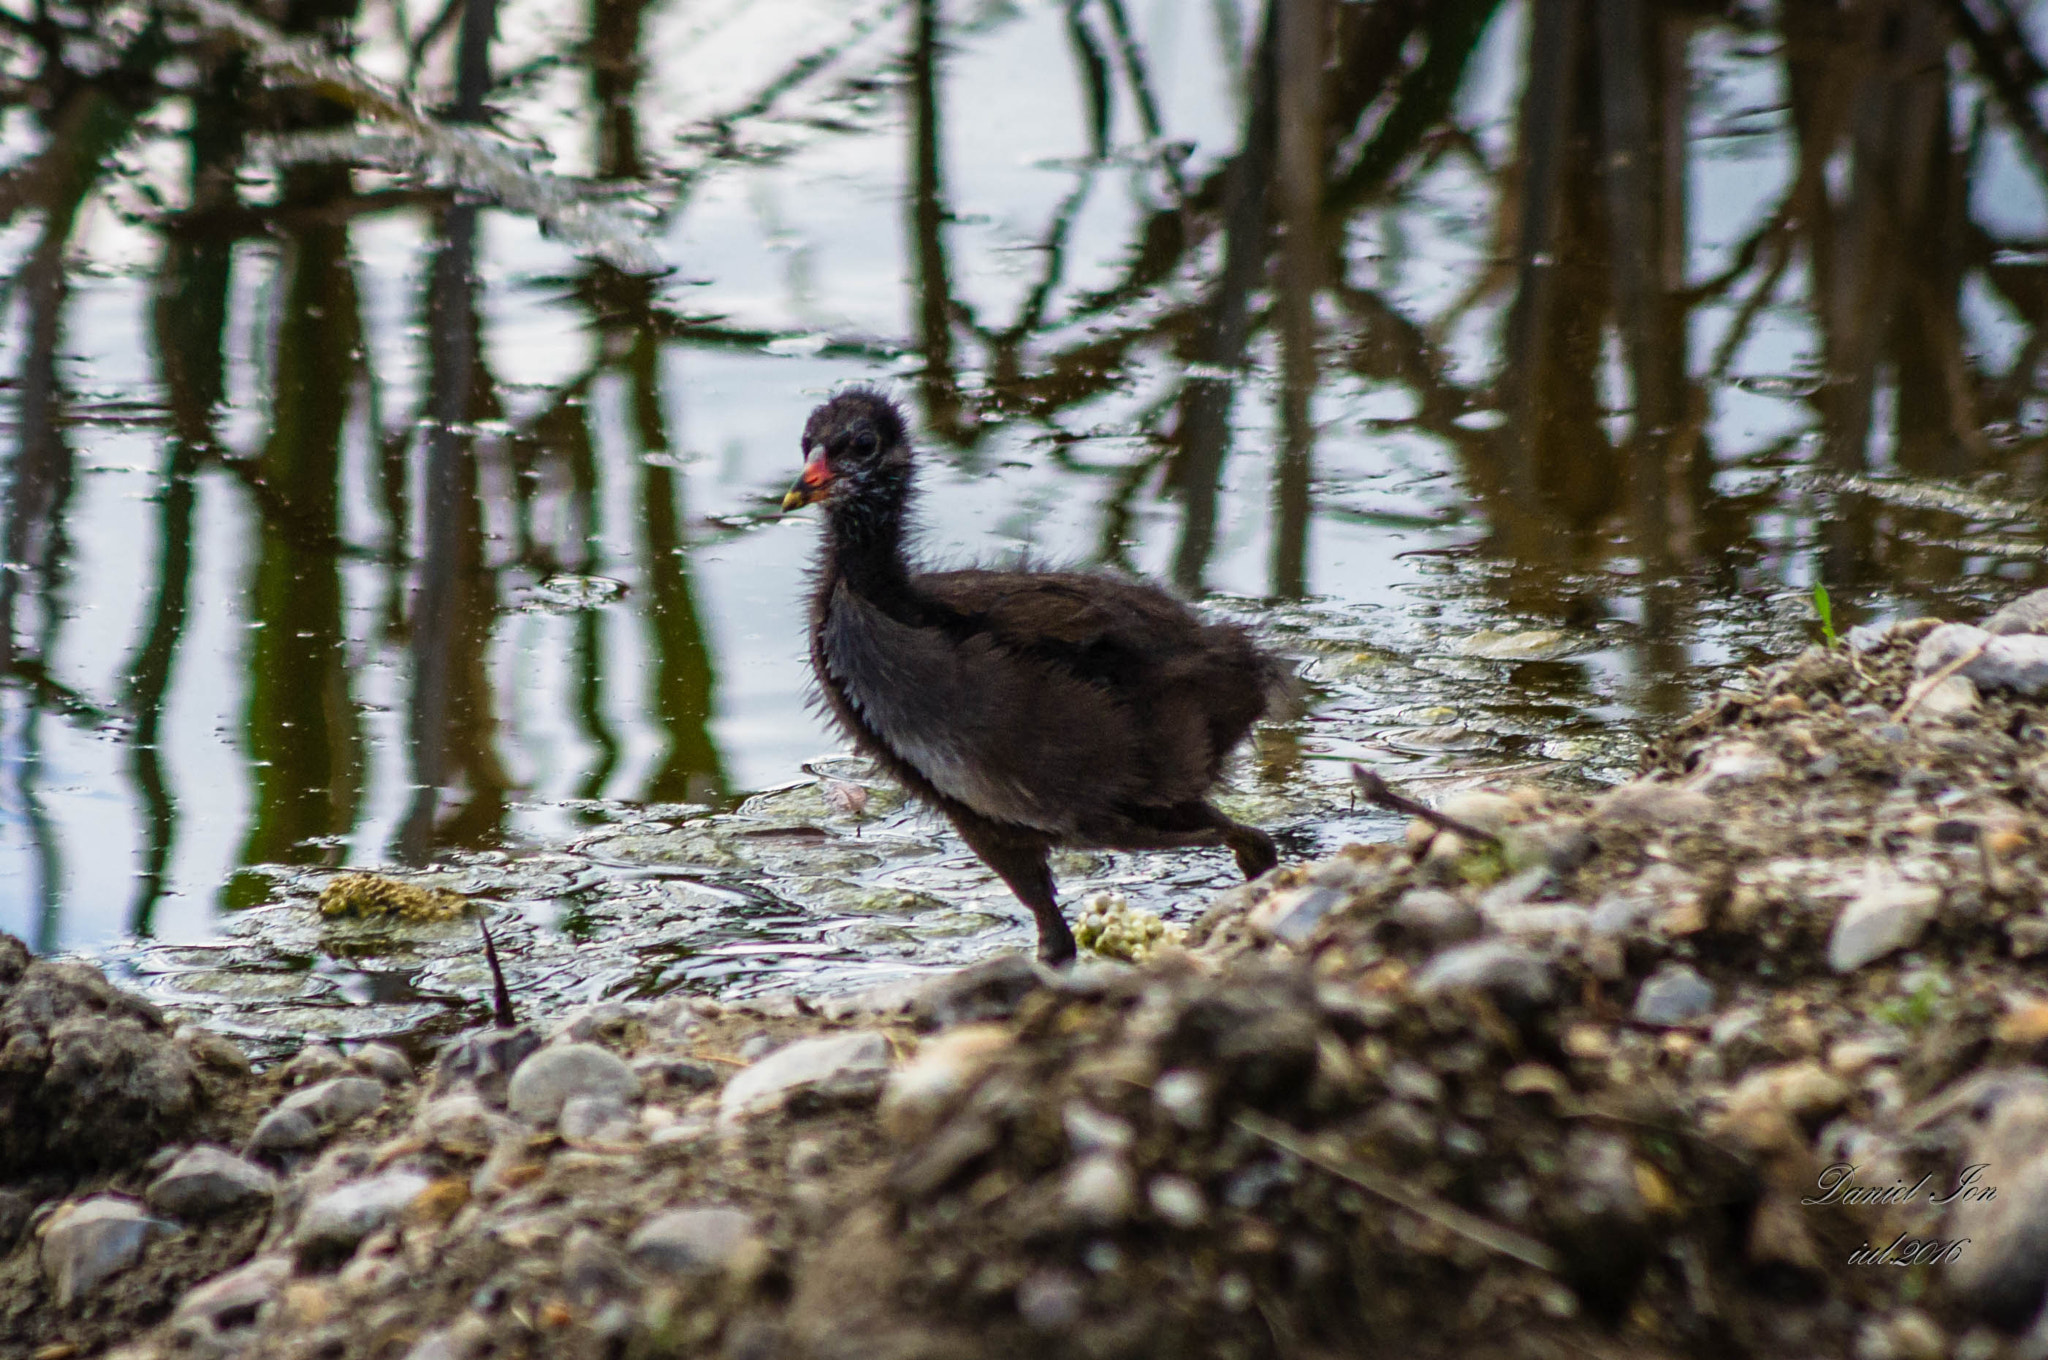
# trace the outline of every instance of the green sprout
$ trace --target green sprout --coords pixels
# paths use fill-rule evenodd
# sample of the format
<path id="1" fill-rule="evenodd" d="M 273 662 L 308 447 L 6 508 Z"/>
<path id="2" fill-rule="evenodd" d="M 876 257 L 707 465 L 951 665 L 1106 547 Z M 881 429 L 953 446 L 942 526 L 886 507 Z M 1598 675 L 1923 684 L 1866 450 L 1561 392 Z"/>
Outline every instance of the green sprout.
<path id="1" fill-rule="evenodd" d="M 1812 594 L 1814 606 L 1822 631 L 1825 644 L 1832 648 L 1837 644 L 1838 637 L 1832 622 L 1831 598 L 1824 584 L 1816 582 Z"/>

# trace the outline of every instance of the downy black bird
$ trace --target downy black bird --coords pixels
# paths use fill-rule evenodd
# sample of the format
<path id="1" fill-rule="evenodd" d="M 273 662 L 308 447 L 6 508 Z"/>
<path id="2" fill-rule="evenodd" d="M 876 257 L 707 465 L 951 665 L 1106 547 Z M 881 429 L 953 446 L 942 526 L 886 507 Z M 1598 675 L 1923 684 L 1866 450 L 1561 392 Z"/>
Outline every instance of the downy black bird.
<path id="1" fill-rule="evenodd" d="M 840 393 L 811 413 L 802 436 L 803 472 L 782 502 L 783 511 L 822 502 L 825 522 L 810 615 L 811 659 L 825 703 L 856 748 L 952 821 L 962 837 L 1035 915 L 1040 959 L 1057 965 L 1075 956 L 1075 941 L 1056 904 L 1047 853 L 1055 844 L 1118 850 L 1228 845 L 1247 879 L 1276 865 L 1275 846 L 1264 832 L 1229 818 L 1205 799 L 1226 758 L 1284 685 L 1284 668 L 1234 625 L 1209 623 L 1156 587 L 1099 574 L 1029 570 L 922 571 L 905 554 L 906 515 L 913 491 L 914 459 L 901 414 L 881 392 L 858 388 Z"/>

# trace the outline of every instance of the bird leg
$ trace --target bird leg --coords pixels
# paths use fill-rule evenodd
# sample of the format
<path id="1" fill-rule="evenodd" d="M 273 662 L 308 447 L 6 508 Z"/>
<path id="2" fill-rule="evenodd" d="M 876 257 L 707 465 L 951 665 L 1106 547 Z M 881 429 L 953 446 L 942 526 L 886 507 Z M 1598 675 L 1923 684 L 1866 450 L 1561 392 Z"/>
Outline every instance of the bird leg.
<path id="1" fill-rule="evenodd" d="M 1062 965 L 1075 958 L 1077 951 L 1073 936 L 1057 904 L 1047 858 L 1049 845 L 1040 837 L 1017 832 L 994 823 L 955 814 L 954 822 L 964 841 L 1001 878 L 1019 900 L 1032 911 L 1038 928 L 1037 958 L 1048 965 Z"/>
<path id="2" fill-rule="evenodd" d="M 1257 878 L 1278 864 L 1277 850 L 1271 838 L 1260 829 L 1235 821 L 1211 806 L 1205 805 L 1216 820 L 1223 841 L 1233 852 L 1237 864 L 1247 881 Z"/>

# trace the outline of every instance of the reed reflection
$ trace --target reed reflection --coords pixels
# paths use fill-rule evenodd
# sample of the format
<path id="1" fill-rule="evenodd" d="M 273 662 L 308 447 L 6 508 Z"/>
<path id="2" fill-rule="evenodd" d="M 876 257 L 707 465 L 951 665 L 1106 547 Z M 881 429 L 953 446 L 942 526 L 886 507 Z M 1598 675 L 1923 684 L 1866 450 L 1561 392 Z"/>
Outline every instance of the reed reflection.
<path id="1" fill-rule="evenodd" d="M 1052 12 L 1071 62 L 1076 139 L 1004 249 L 1016 304 L 994 316 L 963 121 L 967 48 L 998 51 L 1032 15 L 914 0 L 878 11 L 872 55 L 836 37 L 695 130 L 719 133 L 720 157 L 687 166 L 648 86 L 690 76 L 651 44 L 663 12 L 649 0 L 591 0 L 579 66 L 592 174 L 611 189 L 669 191 L 678 217 L 699 185 L 796 154 L 733 132 L 811 81 L 877 93 L 870 119 L 793 118 L 809 138 L 891 138 L 892 255 L 851 266 L 901 280 L 900 333 L 831 337 L 849 375 L 903 361 L 937 453 L 977 468 L 994 431 L 1021 428 L 1095 520 L 1101 563 L 1158 562 L 1190 594 L 1217 576 L 1235 486 L 1254 486 L 1265 591 L 1283 601 L 1351 590 L 1316 563 L 1335 526 L 1369 521 L 1330 482 L 1379 433 L 1428 449 L 1458 479 L 1469 553 L 1507 568 L 1470 573 L 1497 612 L 1578 627 L 1625 615 L 1641 714 L 1690 703 L 1690 643 L 1715 597 L 1825 581 L 1849 623 L 1864 586 L 1928 603 L 1970 582 L 2040 580 L 2039 543 L 1983 547 L 1987 523 L 2018 539 L 2042 494 L 2047 225 L 2019 237 L 1984 186 L 2048 183 L 2048 135 L 2034 105 L 2048 76 L 2006 0 L 1789 0 L 1766 20 L 1754 7 L 1639 0 L 1262 0 L 1222 6 L 1179 38 L 1211 45 L 1237 98 L 1221 133 L 1184 143 L 1187 91 L 1166 87 L 1151 16 L 1123 0 L 1066 0 Z M 260 133 L 358 126 L 343 95 L 306 89 L 194 20 L 63 32 L 39 18 L 0 31 L 34 80 L 0 98 L 29 104 L 44 141 L 0 186 L 0 214 L 35 217 L 11 281 L 14 427 L 0 509 L 0 679 L 8 690 L 0 796 L 39 866 L 46 942 L 55 939 L 62 857 L 38 782 L 52 732 L 126 724 L 124 767 L 142 830 L 132 928 L 150 931 L 188 811 L 163 755 L 195 600 L 197 489 L 217 477 L 251 525 L 243 741 L 254 805 L 232 839 L 246 863 L 319 863 L 365 829 L 371 728 L 353 655 L 397 663 L 412 796 L 394 847 L 409 861 L 504 837 L 514 789 L 489 658 L 516 587 L 554 575 L 630 577 L 627 600 L 569 620 L 562 718 L 588 752 L 561 786 L 582 795 L 700 803 L 742 792 L 714 734 L 721 684 L 701 543 L 754 530 L 746 514 L 693 522 L 673 419 L 717 401 L 674 351 L 744 355 L 809 333 L 683 314 L 676 283 L 590 262 L 542 283 L 497 281 L 479 225 L 493 195 L 402 176 L 365 191 L 366 152 L 272 170 L 252 155 Z M 78 409 L 60 355 L 96 343 L 72 325 L 81 204 L 139 174 L 111 153 L 159 134 L 138 119 L 156 105 L 184 108 L 182 167 L 160 216 L 150 324 L 161 406 L 146 592 L 105 697 L 51 671 L 73 619 Z M 529 99 L 480 0 L 406 35 L 411 96 L 486 137 L 492 109 Z M 425 282 L 408 301 L 425 388 L 413 418 L 380 406 L 397 375 L 380 373 L 358 222 L 397 210 L 427 224 Z M 492 373 L 484 321 L 509 293 L 576 316 L 596 341 L 530 402 Z M 221 446 L 236 263 L 275 252 L 275 286 L 261 294 L 261 440 L 242 456 Z M 1749 155 L 1773 194 L 1726 250 L 1706 245 L 1697 189 L 1725 154 Z M 1449 290 L 1414 287 L 1418 229 L 1443 216 L 1449 179 L 1484 247 Z M 355 0 L 297 0 L 280 22 L 347 51 Z M 1720 408 L 1768 387 L 1781 432 L 1748 444 Z M 1738 60 L 1782 89 L 1750 109 L 1712 80 Z M 663 743 L 637 787 L 616 786 L 637 723 Z M 623 627 L 643 630 L 645 674 L 607 675 Z M 592 394 L 622 390 L 624 439 L 597 438 Z M 1349 393 L 1399 391 L 1406 416 L 1362 421 Z M 1167 507 L 1167 542 L 1139 544 L 1152 499 Z M 347 506 L 369 506 L 374 543 L 352 542 Z M 1500 127 L 1469 105 L 1503 85 Z M 1550 677 L 1562 704 L 1584 678 Z"/>

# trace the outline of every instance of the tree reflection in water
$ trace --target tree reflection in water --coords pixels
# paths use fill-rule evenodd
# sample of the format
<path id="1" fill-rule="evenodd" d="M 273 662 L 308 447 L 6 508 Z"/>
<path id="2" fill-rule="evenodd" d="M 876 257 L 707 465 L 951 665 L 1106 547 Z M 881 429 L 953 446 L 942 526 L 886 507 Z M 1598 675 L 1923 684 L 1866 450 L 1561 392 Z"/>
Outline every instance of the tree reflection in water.
<path id="1" fill-rule="evenodd" d="M 194 820 L 235 819 L 228 857 L 241 866 L 403 858 L 499 842 L 540 758 L 505 732 L 540 697 L 556 704 L 558 796 L 717 805 L 757 778 L 719 728 L 733 691 L 732 611 L 704 581 L 722 548 L 763 530 L 787 446 L 730 456 L 708 514 L 681 423 L 730 399 L 697 373 L 772 353 L 816 353 L 837 376 L 908 375 L 934 457 L 964 474 L 1028 449 L 1105 566 L 1150 565 L 1193 594 L 1248 532 L 1273 600 L 1360 596 L 1315 543 L 1358 526 L 1445 532 L 1467 590 L 1506 618 L 1625 622 L 1638 714 L 1672 713 L 1693 698 L 1694 642 L 1720 598 L 1826 581 L 1845 620 L 2040 580 L 2048 141 L 2039 112 L 2048 11 L 2009 0 L 1787 0 L 1780 6 L 1616 0 L 1219 0 L 1206 14 L 1102 0 L 1016 6 L 888 0 L 852 15 L 791 0 L 720 20 L 641 0 L 594 0 L 574 45 L 526 40 L 541 12 L 479 0 L 429 13 L 297 0 L 275 15 L 295 57 L 212 0 L 4 15 L 12 160 L 5 178 L 10 426 L 0 512 L 0 848 L 23 885 L 7 903 L 42 949 L 76 938 L 62 885 L 114 854 L 51 815 L 50 744 L 82 732 L 121 750 L 94 789 L 134 814 L 127 929 L 147 935 L 174 883 L 228 879 L 227 862 L 179 863 Z M 896 292 L 904 334 L 816 322 L 809 249 L 787 251 L 789 307 L 696 311 L 690 278 L 634 272 L 601 247 L 619 193 L 653 208 L 651 237 L 693 276 L 741 267 L 687 243 L 700 204 L 736 184 L 766 200 L 775 168 L 821 146 L 855 167 L 809 178 L 796 236 L 835 244 L 829 267 Z M 1039 227 L 980 220 L 992 157 L 1043 156 L 1043 129 L 980 125 L 959 68 L 1016 50 L 1015 80 L 1081 130 L 1070 159 L 1037 170 Z M 175 773 L 181 672 L 238 676 L 247 807 Z M 805 15 L 768 77 L 680 125 L 673 85 L 723 86 L 698 52 L 720 28 Z M 548 636 L 565 680 L 528 693 L 504 653 L 536 586 L 591 600 Z M 147 514 L 130 525 L 79 490 L 104 431 L 151 447 Z M 564 273 L 507 277 L 497 228 L 528 212 L 598 248 Z M 149 313 L 141 386 L 110 396 L 90 374 L 126 355 L 80 298 L 109 287 Z M 1373 440 L 1449 474 L 1457 493 L 1378 506 L 1355 462 Z M 538 358 L 494 339 L 514 305 L 576 318 L 582 337 Z M 900 193 L 896 241 L 834 236 L 838 206 L 881 185 Z M 482 170 L 391 162 L 391 137 L 488 148 Z M 407 75 L 395 100 L 354 78 L 309 80 L 318 51 Z M 246 524 L 241 581 L 219 599 L 207 533 Z M 191 646 L 210 610 L 247 638 L 225 673 Z M 588 181 L 549 181 L 508 130 L 541 137 Z M 109 578 L 97 552 L 133 565 L 134 605 L 78 593 Z M 1236 100 L 1221 110 L 1189 82 L 1191 45 Z M 1732 159 L 1760 185 L 1753 209 L 1716 200 Z M 783 379 L 771 428 L 792 431 L 809 394 Z M 412 233 L 409 264 L 363 244 L 390 225 Z M 1054 22 L 1072 70 L 1041 70 L 1043 18 Z M 226 906 L 260 900 L 262 878 L 230 878 Z M 1264 771 L 1285 780 L 1303 752 L 1281 742 Z M 864 167 L 865 147 L 901 138 L 886 172 Z M 306 133 L 371 129 L 387 137 L 309 143 Z"/>

